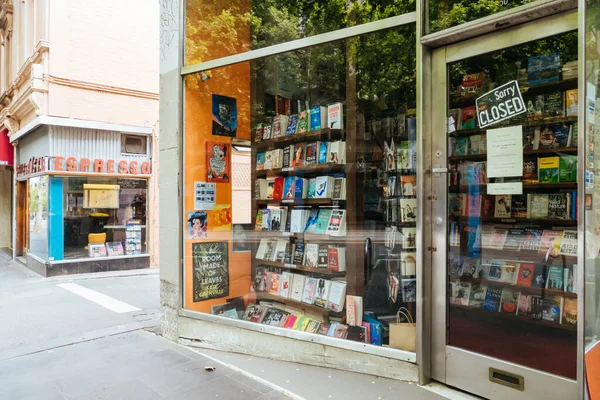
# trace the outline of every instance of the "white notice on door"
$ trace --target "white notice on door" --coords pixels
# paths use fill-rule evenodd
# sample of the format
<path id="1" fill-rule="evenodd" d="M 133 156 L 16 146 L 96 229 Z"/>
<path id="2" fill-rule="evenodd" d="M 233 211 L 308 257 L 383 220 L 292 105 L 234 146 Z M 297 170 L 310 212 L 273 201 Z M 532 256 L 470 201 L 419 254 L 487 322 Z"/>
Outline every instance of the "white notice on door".
<path id="1" fill-rule="evenodd" d="M 487 130 L 487 178 L 512 177 L 521 177 L 523 174 L 523 167 L 522 126 L 511 127 Z"/>

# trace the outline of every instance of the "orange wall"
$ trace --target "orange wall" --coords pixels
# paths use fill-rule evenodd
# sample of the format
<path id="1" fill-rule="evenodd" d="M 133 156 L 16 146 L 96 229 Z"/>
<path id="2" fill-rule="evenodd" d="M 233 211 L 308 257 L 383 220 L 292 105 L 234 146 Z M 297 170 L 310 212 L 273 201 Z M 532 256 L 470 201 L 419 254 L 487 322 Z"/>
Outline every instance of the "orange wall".
<path id="1" fill-rule="evenodd" d="M 204 82 L 194 76 L 188 76 L 186 80 L 185 99 L 185 166 L 185 201 L 184 220 L 186 244 L 185 251 L 185 276 L 186 294 L 184 308 L 202 312 L 210 312 L 210 306 L 225 303 L 226 297 L 193 303 L 193 278 L 192 243 L 198 242 L 229 241 L 229 298 L 248 295 L 251 283 L 251 253 L 232 253 L 231 226 L 225 231 L 216 231 L 211 211 L 208 212 L 208 227 L 207 240 L 187 240 L 187 216 L 189 211 L 194 211 L 194 181 L 207 181 L 206 141 L 231 143 L 231 138 L 212 135 L 212 95 L 217 94 L 236 98 L 238 118 L 237 137 L 250 139 L 250 63 L 244 63 L 210 71 L 211 77 L 208 81 Z M 216 205 L 232 205 L 232 187 L 231 183 L 216 183 Z"/>

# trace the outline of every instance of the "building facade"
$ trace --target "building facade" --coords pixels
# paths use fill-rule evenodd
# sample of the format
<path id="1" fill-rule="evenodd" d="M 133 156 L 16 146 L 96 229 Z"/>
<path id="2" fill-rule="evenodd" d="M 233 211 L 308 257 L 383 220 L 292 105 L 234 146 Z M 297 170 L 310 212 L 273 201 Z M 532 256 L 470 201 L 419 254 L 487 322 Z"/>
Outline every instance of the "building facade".
<path id="1" fill-rule="evenodd" d="M 156 148 L 158 123 L 158 25 L 158 7 L 141 2 L 112 2 L 101 4 L 83 4 L 64 1 L 50 2 L 43 0 L 7 1 L 0 6 L 1 43 L 0 56 L 0 122 L 3 139 L 1 152 L 13 156 L 2 175 L 2 219 L 11 221 L 12 230 L 0 231 L 0 245 L 44 277 L 58 274 L 147 267 L 155 264 L 156 253 L 152 241 L 157 240 L 156 183 L 152 178 L 157 165 Z M 105 21 L 111 21 L 109 30 Z"/>
<path id="2" fill-rule="evenodd" d="M 164 312 L 163 335 L 181 343 L 426 383 L 434 380 L 490 399 L 596 399 L 599 367 L 597 265 L 600 243 L 595 199 L 598 195 L 595 123 L 599 64 L 598 6 L 593 2 L 560 0 L 478 2 L 445 0 L 332 2 L 230 0 L 220 1 L 161 1 L 161 130 L 160 159 L 161 305 Z M 250 153 L 251 196 L 245 208 L 236 203 L 234 159 L 239 152 Z M 231 222 L 230 215 L 245 214 L 249 224 Z"/>

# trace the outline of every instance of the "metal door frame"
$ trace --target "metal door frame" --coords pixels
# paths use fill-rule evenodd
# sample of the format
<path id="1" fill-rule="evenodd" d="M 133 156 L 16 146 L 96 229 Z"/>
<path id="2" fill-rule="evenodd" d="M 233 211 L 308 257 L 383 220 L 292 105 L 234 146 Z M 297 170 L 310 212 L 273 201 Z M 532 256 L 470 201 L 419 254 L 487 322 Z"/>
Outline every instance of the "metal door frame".
<path id="1" fill-rule="evenodd" d="M 432 324 L 431 378 L 487 398 L 512 398 L 516 400 L 536 398 L 563 399 L 580 397 L 583 379 L 581 353 L 577 358 L 578 368 L 577 381 L 572 380 L 447 345 L 447 287 L 446 276 L 447 254 L 447 193 L 448 177 L 446 173 L 435 173 L 437 167 L 443 169 L 448 167 L 447 152 L 447 111 L 448 107 L 447 90 L 447 64 L 468 58 L 537 40 L 578 29 L 578 13 L 574 10 L 533 21 L 529 23 L 432 50 L 431 55 L 430 104 L 425 109 L 430 118 L 432 136 L 431 143 L 431 174 L 429 174 L 431 191 L 431 251 L 432 257 L 431 308 Z M 521 391 L 490 382 L 488 374 L 490 366 L 525 377 L 525 390 Z M 577 333 L 578 351 L 583 342 L 583 324 L 582 285 L 578 284 L 580 320 Z M 581 111 L 578 118 L 581 127 L 582 115 Z M 583 62 L 580 50 L 579 63 Z M 580 165 L 583 155 L 579 154 Z"/>

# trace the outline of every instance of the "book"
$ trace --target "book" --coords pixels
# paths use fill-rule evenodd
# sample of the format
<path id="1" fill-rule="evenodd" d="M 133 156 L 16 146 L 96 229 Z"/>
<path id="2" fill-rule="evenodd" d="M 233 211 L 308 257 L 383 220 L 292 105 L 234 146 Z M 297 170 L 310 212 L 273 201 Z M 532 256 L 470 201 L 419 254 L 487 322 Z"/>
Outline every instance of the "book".
<path id="1" fill-rule="evenodd" d="M 316 288 L 318 280 L 317 278 L 311 277 L 310 276 L 306 278 L 306 280 L 301 301 L 308 304 L 313 304 L 316 293 Z"/>
<path id="2" fill-rule="evenodd" d="M 286 199 L 294 199 L 295 193 L 295 185 L 296 177 L 294 176 L 288 176 L 284 178 L 284 183 L 283 198 Z"/>
<path id="3" fill-rule="evenodd" d="M 412 276 L 416 275 L 416 252 L 402 252 L 400 255 L 400 272 L 402 276 Z"/>
<path id="4" fill-rule="evenodd" d="M 563 303 L 563 297 L 555 295 L 542 297 L 541 312 L 541 320 L 547 321 L 559 324 L 561 320 L 562 315 Z"/>
<path id="5" fill-rule="evenodd" d="M 542 193 L 528 193 L 528 217 L 534 219 L 544 219 L 548 217 L 549 195 Z"/>
<path id="6" fill-rule="evenodd" d="M 290 314 L 283 310 L 273 307 L 271 307 L 266 311 L 263 319 L 261 323 L 265 325 L 274 326 L 280 326 L 280 323 Z"/>
<path id="7" fill-rule="evenodd" d="M 346 210 L 340 209 L 332 209 L 331 215 L 327 229 L 326 234 L 334 236 L 345 236 L 346 232 Z"/>
<path id="8" fill-rule="evenodd" d="M 360 296 L 346 295 L 346 322 L 348 325 L 355 326 L 362 324 L 363 312 L 363 298 Z"/>
<path id="9" fill-rule="evenodd" d="M 297 127 L 297 133 L 306 133 L 310 128 L 310 118 L 309 111 L 305 110 L 306 111 L 300 111 L 299 113 Z"/>
<path id="10" fill-rule="evenodd" d="M 312 131 L 319 130 L 327 127 L 328 109 L 323 106 L 316 106 L 311 108 L 310 113 L 310 124 L 309 129 Z"/>
<path id="11" fill-rule="evenodd" d="M 469 301 L 471 290 L 471 283 L 461 281 L 457 281 L 452 284 L 452 288 L 453 292 L 452 295 L 452 303 L 465 306 L 469 305 Z"/>
<path id="12" fill-rule="evenodd" d="M 517 314 L 517 309 L 519 298 L 520 292 L 516 291 L 511 288 L 502 288 L 500 308 L 500 312 L 512 314 Z"/>
<path id="13" fill-rule="evenodd" d="M 346 198 L 346 178 L 339 177 L 335 177 L 337 178 L 334 178 L 333 190 L 332 199 L 337 200 L 345 200 Z"/>
<path id="14" fill-rule="evenodd" d="M 291 155 L 293 151 L 293 145 L 289 145 L 291 146 L 285 146 L 283 150 L 282 167 L 283 168 L 288 168 L 292 166 L 291 163 Z"/>
<path id="15" fill-rule="evenodd" d="M 545 94 L 544 103 L 544 118 L 560 117 L 564 117 L 565 113 L 564 104 L 565 100 L 564 96 L 564 92 L 553 92 Z"/>
<path id="16" fill-rule="evenodd" d="M 254 139 L 257 144 L 263 140 L 263 125 L 262 123 L 258 123 L 255 128 L 254 133 Z"/>
<path id="17" fill-rule="evenodd" d="M 329 330 L 333 332 L 332 333 L 331 336 L 328 332 L 328 335 L 333 337 L 342 339 L 346 339 L 348 335 L 349 326 L 344 324 L 336 324 L 334 328 L 333 323 Z"/>
<path id="18" fill-rule="evenodd" d="M 566 325 L 577 326 L 578 308 L 577 299 L 568 298 L 564 298 L 564 301 L 562 315 L 562 324 Z"/>
<path id="19" fill-rule="evenodd" d="M 329 269 L 335 272 L 342 272 L 346 270 L 346 248 L 341 246 L 328 246 L 328 269 Z"/>
<path id="20" fill-rule="evenodd" d="M 305 229 L 309 216 L 309 210 L 303 209 L 291 209 L 291 215 L 290 232 L 295 233 L 304 233 Z"/>
<path id="21" fill-rule="evenodd" d="M 316 178 L 311 178 L 308 180 L 307 197 L 308 198 L 316 198 Z"/>
<path id="22" fill-rule="evenodd" d="M 295 144 L 294 145 L 294 152 L 292 155 L 292 167 L 303 167 L 305 164 L 305 144 L 303 143 L 297 143 Z"/>
<path id="23" fill-rule="evenodd" d="M 497 218 L 511 218 L 511 205 L 512 195 L 495 195 L 495 209 L 494 216 Z"/>
<path id="24" fill-rule="evenodd" d="M 486 271 L 484 274 L 487 279 L 495 281 L 500 281 L 502 277 L 502 272 L 503 260 L 493 259 L 488 263 L 490 264 L 482 262 L 482 266 L 483 264 Z"/>
<path id="25" fill-rule="evenodd" d="M 286 136 L 290 136 L 296 134 L 297 127 L 298 121 L 298 116 L 299 115 L 295 114 L 289 117 L 287 128 L 285 132 Z"/>
<path id="26" fill-rule="evenodd" d="M 570 134 L 570 124 L 562 123 L 557 124 L 550 125 L 550 128 L 554 137 L 554 142 L 553 147 L 560 148 L 568 147 L 569 138 Z"/>
<path id="27" fill-rule="evenodd" d="M 303 265 L 304 265 L 311 268 L 315 268 L 317 267 L 319 247 L 319 244 L 311 243 L 307 243 L 305 246 L 305 253 Z"/>
<path id="28" fill-rule="evenodd" d="M 576 230 L 564 230 L 561 238 L 559 254 L 562 255 L 567 255 L 576 256 L 578 249 L 578 234 Z"/>
<path id="29" fill-rule="evenodd" d="M 452 153 L 455 156 L 466 156 L 468 151 L 468 138 L 466 137 L 460 137 L 456 138 L 456 144 L 454 149 Z"/>
<path id="30" fill-rule="evenodd" d="M 519 300 L 517 306 L 517 315 L 522 316 L 529 317 L 533 317 L 532 308 L 532 298 L 537 296 L 535 296 L 529 295 L 524 293 L 520 293 L 519 298 Z"/>
<path id="31" fill-rule="evenodd" d="M 276 177 L 274 180 L 273 190 L 272 194 L 272 198 L 275 200 L 279 200 L 283 198 L 283 194 L 285 178 L 283 177 Z"/>
<path id="32" fill-rule="evenodd" d="M 342 164 L 346 164 L 346 142 L 342 141 L 335 141 L 329 143 L 329 153 L 327 162 L 331 163 Z"/>
<path id="33" fill-rule="evenodd" d="M 319 244 L 318 247 L 318 253 L 317 268 L 327 268 L 328 266 L 328 245 L 326 244 Z"/>
<path id="34" fill-rule="evenodd" d="M 466 210 L 465 212 L 466 204 L 465 197 L 466 199 L 466 194 L 454 193 L 448 193 L 449 211 L 449 216 L 461 217 L 466 215 Z"/>
<path id="35" fill-rule="evenodd" d="M 282 297 L 287 298 L 290 296 L 290 292 L 293 276 L 293 274 L 287 271 L 283 271 L 281 275 L 281 276 L 279 284 L 279 291 L 278 295 Z"/>
<path id="36" fill-rule="evenodd" d="M 511 214 L 513 218 L 527 218 L 528 214 L 527 213 L 527 195 L 512 195 L 511 202 Z"/>
<path id="37" fill-rule="evenodd" d="M 503 249 L 509 230 L 505 228 L 494 227 L 488 246 L 485 247 L 489 248 L 499 250 Z"/>
<path id="38" fill-rule="evenodd" d="M 542 264 L 536 264 L 535 263 L 533 276 L 531 285 L 532 287 L 545 288 L 546 286 L 547 270 L 546 265 Z"/>
<path id="39" fill-rule="evenodd" d="M 401 217 L 401 222 L 415 222 L 417 215 L 417 199 L 406 199 L 402 198 L 400 199 Z"/>
<path id="40" fill-rule="evenodd" d="M 461 129 L 474 129 L 476 126 L 476 107 L 474 106 L 469 106 L 471 107 L 466 107 L 462 109 L 462 125 Z"/>
<path id="41" fill-rule="evenodd" d="M 298 317 L 299 316 L 293 315 L 289 315 L 286 319 L 285 323 L 283 327 L 285 328 L 292 329 L 295 324 Z"/>
<path id="42" fill-rule="evenodd" d="M 523 165 L 523 177 L 522 179 L 523 183 L 538 183 L 538 163 L 537 158 L 524 158 Z"/>
<path id="43" fill-rule="evenodd" d="M 543 118 L 544 106 L 544 94 L 536 95 L 526 97 L 525 99 L 527 110 L 527 116 L 528 120 L 540 120 Z"/>
<path id="44" fill-rule="evenodd" d="M 519 267 L 519 263 L 504 261 L 501 268 L 501 276 L 499 281 L 511 284 L 516 284 L 518 279 Z"/>
<path id="45" fill-rule="evenodd" d="M 528 62 L 527 74 L 528 84 L 530 87 L 559 81 L 559 77 L 561 65 L 559 52 L 549 53 L 550 54 L 538 55 L 529 57 Z"/>
<path id="46" fill-rule="evenodd" d="M 343 107 L 342 103 L 335 103 L 327 106 L 327 126 L 332 129 L 344 129 Z"/>
<path id="47" fill-rule="evenodd" d="M 546 289 L 554 289 L 563 290 L 564 284 L 564 267 L 552 265 L 548 269 L 548 273 L 546 281 Z"/>
<path id="48" fill-rule="evenodd" d="M 558 175 L 558 179 L 560 183 L 567 182 L 577 182 L 577 156 L 573 155 L 561 155 L 559 158 L 559 164 L 558 168 L 559 170 Z"/>
<path id="49" fill-rule="evenodd" d="M 294 330 L 301 331 L 305 331 L 308 325 L 311 320 L 311 318 L 304 315 L 299 315 L 296 319 L 296 320 L 292 328 Z"/>
<path id="50" fill-rule="evenodd" d="M 474 258 L 466 257 L 463 263 L 460 268 L 460 275 L 466 277 L 479 278 L 479 271 L 481 271 L 481 266 L 479 258 Z"/>
<path id="51" fill-rule="evenodd" d="M 486 292 L 486 296 L 484 301 L 483 308 L 490 311 L 499 311 L 502 294 L 502 289 L 496 288 L 488 287 Z"/>
<path id="52" fill-rule="evenodd" d="M 331 287 L 331 281 L 324 279 L 319 279 L 317 285 L 316 294 L 314 300 L 315 305 L 322 308 L 326 308 L 330 289 Z"/>
<path id="53" fill-rule="evenodd" d="M 317 223 L 320 210 L 319 208 L 314 208 L 307 211 L 310 213 L 304 229 L 304 232 L 311 233 L 315 233 Z"/>
<path id="54" fill-rule="evenodd" d="M 256 169 L 258 170 L 262 170 L 264 169 L 265 161 L 265 152 L 258 152 L 256 156 Z"/>
<path id="55" fill-rule="evenodd" d="M 538 158 L 538 171 L 539 176 L 538 179 L 540 183 L 559 183 L 559 157 L 542 157 Z"/>
<path id="56" fill-rule="evenodd" d="M 504 249 L 507 250 L 517 251 L 520 249 L 522 240 L 525 236 L 525 228 L 510 228 L 506 237 L 504 244 Z"/>
<path id="57" fill-rule="evenodd" d="M 402 175 L 400 179 L 401 187 L 401 194 L 404 196 L 415 196 L 416 194 L 416 176 L 412 175 Z"/>
<path id="58" fill-rule="evenodd" d="M 570 131 L 568 143 L 568 147 L 575 148 L 577 147 L 578 143 L 578 127 L 577 122 L 574 122 L 570 124 Z"/>
<path id="59" fill-rule="evenodd" d="M 263 125 L 263 140 L 272 139 L 272 121 L 268 121 L 270 122 L 265 122 Z"/>
<path id="60" fill-rule="evenodd" d="M 519 286 L 527 286 L 527 287 L 531 286 L 533 281 L 534 275 L 535 265 L 530 263 L 520 263 L 519 268 L 518 276 L 516 284 Z"/>
<path id="61" fill-rule="evenodd" d="M 275 250 L 272 255 L 271 257 L 271 261 L 282 262 L 285 256 L 286 248 L 288 242 L 290 242 L 286 239 L 277 239 L 275 246 Z"/>
<path id="62" fill-rule="evenodd" d="M 473 283 L 475 284 L 471 284 L 471 288 L 468 303 L 469 307 L 483 308 L 487 290 L 487 287 L 478 283 Z"/>
<path id="63" fill-rule="evenodd" d="M 560 244 L 562 233 L 562 231 L 560 231 L 545 229 L 547 230 L 543 230 L 542 236 L 540 242 L 540 246 L 537 253 L 544 254 L 549 254 L 553 256 L 557 256 L 560 250 Z"/>
<path id="64" fill-rule="evenodd" d="M 319 145 L 318 152 L 318 164 L 325 164 L 328 162 L 329 148 L 329 143 L 327 142 L 318 142 L 318 147 Z"/>
<path id="65" fill-rule="evenodd" d="M 307 332 L 313 333 L 317 333 L 318 332 L 320 328 L 321 322 L 317 321 L 318 320 L 311 319 L 308 324 L 305 330 Z"/>
<path id="66" fill-rule="evenodd" d="M 576 117 L 578 114 L 578 89 L 574 89 L 565 91 L 566 115 L 568 117 Z"/>
<path id="67" fill-rule="evenodd" d="M 272 134 L 273 138 L 277 138 L 285 135 L 287 128 L 287 116 L 285 116 L 286 121 L 286 125 L 282 127 L 281 118 L 283 116 L 277 115 L 273 118 L 273 123 Z"/>
<path id="68" fill-rule="evenodd" d="M 481 135 L 473 135 L 469 137 L 468 155 L 479 155 L 480 153 Z"/>
<path id="69" fill-rule="evenodd" d="M 566 292 L 575 293 L 576 285 L 576 276 L 577 266 L 575 263 L 571 268 L 567 267 L 564 267 L 563 281 L 564 285 L 563 290 Z"/>
<path id="70" fill-rule="evenodd" d="M 294 188 L 294 198 L 296 199 L 300 199 L 307 198 L 308 194 L 308 180 L 303 178 L 299 178 L 297 176 L 295 181 Z"/>
<path id="71" fill-rule="evenodd" d="M 333 186 L 334 178 L 329 176 L 317 176 L 315 183 L 315 198 L 332 198 Z"/>
<path id="72" fill-rule="evenodd" d="M 548 219 L 569 219 L 569 212 L 568 201 L 569 203 L 568 193 L 558 193 L 554 194 L 548 194 Z"/>
<path id="73" fill-rule="evenodd" d="M 484 217 L 494 217 L 495 211 L 495 195 L 482 195 L 482 203 L 481 216 Z"/>
<path id="74" fill-rule="evenodd" d="M 455 131 L 462 129 L 461 123 L 462 121 L 462 111 L 459 107 L 454 109 L 449 109 L 448 112 L 448 133 L 452 133 Z"/>
<path id="75" fill-rule="evenodd" d="M 331 217 L 332 209 L 324 208 L 323 208 L 319 210 L 318 217 L 316 221 L 315 226 L 313 233 L 318 234 L 324 234 L 326 233 L 330 218 Z"/>
<path id="76" fill-rule="evenodd" d="M 296 243 L 295 249 L 294 251 L 292 263 L 296 265 L 303 265 L 304 257 L 304 251 L 305 245 L 303 240 L 302 239 L 298 239 Z"/>
<path id="77" fill-rule="evenodd" d="M 327 301 L 327 308 L 335 312 L 340 312 L 344 307 L 346 296 L 346 283 L 341 281 L 332 281 L 330 291 L 329 297 Z"/>
<path id="78" fill-rule="evenodd" d="M 313 165 L 318 163 L 318 142 L 310 142 L 306 143 L 306 151 L 305 164 L 308 165 Z"/>
<path id="79" fill-rule="evenodd" d="M 290 295 L 290 299 L 300 302 L 302 299 L 306 278 L 306 276 L 301 274 L 293 274 L 291 290 Z"/>

